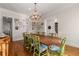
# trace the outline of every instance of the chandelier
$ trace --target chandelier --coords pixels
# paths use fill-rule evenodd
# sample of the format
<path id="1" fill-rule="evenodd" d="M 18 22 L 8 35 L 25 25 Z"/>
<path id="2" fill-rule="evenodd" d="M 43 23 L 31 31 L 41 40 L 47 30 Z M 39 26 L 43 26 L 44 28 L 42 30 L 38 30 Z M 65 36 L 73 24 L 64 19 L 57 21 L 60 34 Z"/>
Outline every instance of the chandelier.
<path id="1" fill-rule="evenodd" d="M 41 17 L 38 12 L 37 9 L 37 3 L 34 3 L 34 9 L 32 15 L 30 17 L 31 20 L 35 22 L 35 21 L 39 21 Z"/>

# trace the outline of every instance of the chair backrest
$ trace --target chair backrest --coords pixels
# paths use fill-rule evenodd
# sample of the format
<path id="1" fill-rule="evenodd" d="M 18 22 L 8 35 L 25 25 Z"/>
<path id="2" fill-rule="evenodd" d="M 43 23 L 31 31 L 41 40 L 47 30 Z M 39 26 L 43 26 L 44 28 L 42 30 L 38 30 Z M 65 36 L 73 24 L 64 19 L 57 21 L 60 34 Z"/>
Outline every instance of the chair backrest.
<path id="1" fill-rule="evenodd" d="M 44 35 L 46 33 L 42 32 L 39 32 L 39 35 Z"/>
<path id="2" fill-rule="evenodd" d="M 23 33 L 24 41 L 25 43 L 28 39 L 28 36 L 30 35 Z"/>
<path id="3" fill-rule="evenodd" d="M 40 44 L 39 38 L 40 40 L 39 36 L 35 36 L 34 41 L 34 51 L 35 55 L 40 55 L 40 46 L 39 48 Z"/>
<path id="4" fill-rule="evenodd" d="M 60 48 L 60 55 L 63 56 L 64 55 L 65 47 L 66 42 L 66 38 L 62 39 L 62 40 Z"/>
<path id="5" fill-rule="evenodd" d="M 29 35 L 28 37 L 28 41 L 31 46 L 33 43 L 33 39 L 32 35 Z"/>
<path id="6" fill-rule="evenodd" d="M 29 34 L 23 33 L 24 41 L 24 47 L 28 47 L 29 41 Z"/>

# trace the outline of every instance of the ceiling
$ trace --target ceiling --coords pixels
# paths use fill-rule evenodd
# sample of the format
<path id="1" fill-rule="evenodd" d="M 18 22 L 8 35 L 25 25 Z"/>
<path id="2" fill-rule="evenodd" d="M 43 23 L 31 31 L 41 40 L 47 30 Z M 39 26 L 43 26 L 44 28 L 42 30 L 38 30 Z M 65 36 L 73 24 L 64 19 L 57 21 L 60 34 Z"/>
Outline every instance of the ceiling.
<path id="1" fill-rule="evenodd" d="M 28 14 L 32 13 L 34 6 L 34 4 L 32 3 L 0 3 L 0 6 L 1 8 L 5 8 L 19 13 Z M 46 14 L 50 12 L 55 12 L 63 8 L 66 8 L 75 4 L 71 3 L 72 4 L 67 3 L 38 3 L 37 5 L 38 9 L 42 15 Z"/>

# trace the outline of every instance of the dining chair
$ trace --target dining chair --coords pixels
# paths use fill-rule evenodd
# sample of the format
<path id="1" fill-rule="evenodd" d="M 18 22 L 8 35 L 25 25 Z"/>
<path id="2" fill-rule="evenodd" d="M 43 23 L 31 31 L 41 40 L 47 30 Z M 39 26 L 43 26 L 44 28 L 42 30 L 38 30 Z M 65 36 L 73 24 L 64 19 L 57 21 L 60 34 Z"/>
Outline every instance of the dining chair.
<path id="1" fill-rule="evenodd" d="M 44 35 L 46 33 L 42 32 L 39 32 L 39 35 Z"/>
<path id="2" fill-rule="evenodd" d="M 64 38 L 61 43 L 60 50 L 60 56 L 63 56 L 64 55 L 65 47 L 66 42 L 66 38 Z"/>
<path id="3" fill-rule="evenodd" d="M 29 34 L 23 33 L 24 41 L 24 48 L 26 52 L 28 49 L 28 52 L 30 48 L 29 47 L 30 43 L 29 42 Z"/>
<path id="4" fill-rule="evenodd" d="M 27 41 L 28 43 L 27 38 L 28 40 L 27 34 L 23 33 L 24 42 L 24 46 L 26 46 Z"/>
<path id="5" fill-rule="evenodd" d="M 34 48 L 33 50 L 34 46 L 33 37 L 33 35 L 29 35 L 29 40 L 28 38 L 29 42 L 29 51 L 32 52 L 33 52 Z"/>
<path id="6" fill-rule="evenodd" d="M 34 51 L 33 55 L 36 56 L 43 56 L 41 55 L 45 56 L 48 55 L 48 46 L 45 45 L 40 43 L 40 37 L 39 36 L 35 36 L 34 41 L 33 39 L 34 45 Z"/>
<path id="7" fill-rule="evenodd" d="M 51 56 L 63 56 L 64 54 L 65 48 L 66 38 L 65 38 L 61 40 L 61 44 L 60 47 L 56 45 L 51 45 L 49 49 L 49 52 Z"/>

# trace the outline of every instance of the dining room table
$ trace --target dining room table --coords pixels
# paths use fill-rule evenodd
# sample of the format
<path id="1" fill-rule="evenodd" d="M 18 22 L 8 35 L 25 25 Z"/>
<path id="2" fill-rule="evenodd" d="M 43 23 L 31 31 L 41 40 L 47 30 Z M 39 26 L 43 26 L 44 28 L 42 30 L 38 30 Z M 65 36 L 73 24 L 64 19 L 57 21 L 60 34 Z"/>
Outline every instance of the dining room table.
<path id="1" fill-rule="evenodd" d="M 61 44 L 61 39 L 58 37 L 46 36 L 39 36 L 40 38 L 40 43 L 47 45 L 49 47 L 54 44 L 58 46 L 62 45 Z"/>
<path id="2" fill-rule="evenodd" d="M 56 44 L 54 45 L 60 46 L 61 44 L 61 38 L 60 38 L 56 36 L 48 36 L 37 34 L 30 34 L 33 35 L 39 36 L 40 40 L 40 43 L 47 45 L 49 48 L 50 46 Z"/>

